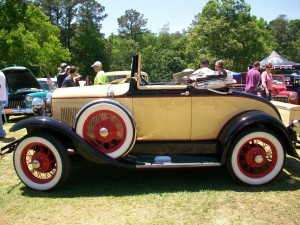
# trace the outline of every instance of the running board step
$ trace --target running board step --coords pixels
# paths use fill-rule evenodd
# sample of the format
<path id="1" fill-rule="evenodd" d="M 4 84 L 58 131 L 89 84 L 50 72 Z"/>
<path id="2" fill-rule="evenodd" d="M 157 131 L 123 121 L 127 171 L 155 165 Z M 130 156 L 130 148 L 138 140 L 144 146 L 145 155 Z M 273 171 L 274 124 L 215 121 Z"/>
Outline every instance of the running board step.
<path id="1" fill-rule="evenodd" d="M 220 161 L 217 160 L 216 157 L 198 156 L 189 156 L 183 155 L 177 156 L 179 155 L 173 156 L 161 156 L 141 155 L 128 155 L 122 158 L 131 163 L 135 163 L 136 164 L 136 168 L 182 168 L 203 167 L 220 167 L 221 165 Z"/>
<path id="2" fill-rule="evenodd" d="M 200 163 L 172 163 L 156 164 L 146 163 L 143 165 L 140 164 L 136 165 L 136 168 L 171 168 L 187 168 L 204 167 L 220 167 L 221 165 L 221 163 L 202 163 L 198 162 Z"/>

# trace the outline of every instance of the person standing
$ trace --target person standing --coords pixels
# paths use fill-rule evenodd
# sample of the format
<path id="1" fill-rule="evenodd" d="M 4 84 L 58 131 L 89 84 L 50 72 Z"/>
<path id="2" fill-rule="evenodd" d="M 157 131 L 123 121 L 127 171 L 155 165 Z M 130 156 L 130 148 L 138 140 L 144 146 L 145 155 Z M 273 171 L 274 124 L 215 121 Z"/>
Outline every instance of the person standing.
<path id="1" fill-rule="evenodd" d="M 62 86 L 62 84 L 64 80 L 68 75 L 67 69 L 68 67 L 67 63 L 61 63 L 60 67 L 58 69 L 57 78 L 57 82 L 58 88 L 61 88 Z"/>
<path id="2" fill-rule="evenodd" d="M 71 66 L 68 71 L 69 71 L 69 75 L 65 78 L 62 84 L 62 87 L 75 87 L 76 85 L 75 81 L 74 80 L 74 79 L 77 75 L 77 68 L 73 66 Z"/>
<path id="3" fill-rule="evenodd" d="M 215 64 L 215 68 L 217 72 L 217 75 L 225 75 L 223 76 L 227 77 L 227 71 L 225 69 L 225 65 L 223 60 L 218 60 Z"/>
<path id="4" fill-rule="evenodd" d="M 93 67 L 94 71 L 97 73 L 95 78 L 94 81 L 94 85 L 100 85 L 107 84 L 109 83 L 104 71 L 102 69 L 102 63 L 100 61 L 96 61 L 91 67 Z"/>
<path id="5" fill-rule="evenodd" d="M 214 71 L 212 70 L 208 67 L 209 63 L 209 60 L 205 58 L 203 58 L 198 64 L 198 65 L 200 68 L 194 72 L 188 77 L 191 79 L 195 79 L 201 77 L 199 78 L 203 77 L 206 77 L 208 75 L 214 75 Z"/>
<path id="6" fill-rule="evenodd" d="M 262 97 L 263 97 L 269 100 L 270 102 L 272 95 L 273 89 L 272 84 L 273 86 L 273 80 L 271 72 L 272 66 L 272 64 L 270 63 L 266 63 L 265 66 L 266 69 L 261 75 L 262 86 L 264 87 L 264 91 L 261 93 Z"/>
<path id="7" fill-rule="evenodd" d="M 2 113 L 3 106 L 6 101 L 7 101 L 6 86 L 6 79 L 4 74 L 0 70 L 0 110 Z M 5 138 L 6 134 L 6 133 L 3 127 L 2 115 L 1 113 L 0 120 L 0 139 Z"/>
<path id="8" fill-rule="evenodd" d="M 257 61 L 256 61 L 251 69 L 247 72 L 246 77 L 246 85 L 245 90 L 248 94 L 249 93 L 257 95 L 256 87 L 258 83 L 260 80 L 260 75 L 261 75 L 259 71 L 260 67 L 260 63 Z"/>
<path id="9" fill-rule="evenodd" d="M 86 76 L 85 82 L 86 81 L 84 85 L 85 86 L 89 86 L 93 85 L 93 83 L 90 78 L 90 76 Z"/>

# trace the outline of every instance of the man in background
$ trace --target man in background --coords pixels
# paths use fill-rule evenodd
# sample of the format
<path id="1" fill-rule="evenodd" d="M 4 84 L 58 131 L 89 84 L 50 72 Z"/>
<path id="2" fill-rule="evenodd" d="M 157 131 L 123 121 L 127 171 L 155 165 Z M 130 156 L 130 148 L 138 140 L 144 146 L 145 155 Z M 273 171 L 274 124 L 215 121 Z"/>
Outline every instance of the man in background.
<path id="1" fill-rule="evenodd" d="M 257 85 L 260 80 L 260 73 L 259 71 L 260 67 L 260 63 L 257 61 L 256 61 L 251 69 L 247 72 L 246 77 L 246 85 L 245 90 L 248 94 L 249 93 L 257 95 L 256 87 Z"/>
<path id="2" fill-rule="evenodd" d="M 75 87 L 76 85 L 76 84 L 74 80 L 75 77 L 77 77 L 77 68 L 73 66 L 71 66 L 68 71 L 69 71 L 69 75 L 65 78 L 63 82 L 62 87 Z"/>
<path id="3" fill-rule="evenodd" d="M 96 61 L 91 67 L 93 68 L 96 73 L 97 73 L 95 78 L 94 81 L 94 85 L 99 85 L 108 84 L 108 80 L 106 76 L 104 71 L 102 69 L 102 63 L 100 61 Z"/>
<path id="4" fill-rule="evenodd" d="M 3 104 L 7 101 L 6 88 L 6 79 L 4 74 L 0 70 L 0 112 L 2 112 L 3 106 Z M 5 138 L 6 134 L 6 133 L 3 127 L 2 115 L 1 113 L 0 120 L 0 139 Z"/>
<path id="5" fill-rule="evenodd" d="M 203 58 L 198 64 L 198 65 L 200 68 L 194 72 L 189 76 L 189 79 L 194 80 L 197 78 L 206 77 L 208 75 L 214 75 L 214 71 L 209 68 L 208 69 L 209 61 L 209 60 L 205 58 Z"/>

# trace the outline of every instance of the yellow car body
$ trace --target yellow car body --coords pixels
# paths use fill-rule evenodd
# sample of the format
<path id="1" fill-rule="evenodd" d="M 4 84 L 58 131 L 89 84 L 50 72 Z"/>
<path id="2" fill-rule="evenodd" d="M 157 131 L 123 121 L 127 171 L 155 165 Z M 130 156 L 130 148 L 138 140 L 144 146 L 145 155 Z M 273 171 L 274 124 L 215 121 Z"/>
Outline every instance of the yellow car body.
<path id="1" fill-rule="evenodd" d="M 236 91 L 232 87 L 233 83 L 230 77 L 212 76 L 189 83 L 170 82 L 166 83 L 151 83 L 141 74 L 141 55 L 136 55 L 133 59 L 131 67 L 130 77 L 126 77 L 127 82 L 117 82 L 113 84 L 82 87 L 60 88 L 54 91 L 48 101 L 53 117 L 39 116 L 20 121 L 11 128 L 11 132 L 27 127 L 28 135 L 3 148 L 14 152 L 14 163 L 17 174 L 27 186 L 36 190 L 50 190 L 60 187 L 65 181 L 68 175 L 70 166 L 68 152 L 69 148 L 86 159 L 96 163 L 109 163 L 116 166 L 141 169 L 160 168 L 216 167 L 226 166 L 229 172 L 236 180 L 249 185 L 263 185 L 275 179 L 282 169 L 285 161 L 286 154 L 299 158 L 295 149 L 297 141 L 295 126 L 300 121 L 295 121 L 286 127 L 282 122 L 279 112 L 273 104 L 265 99 L 258 96 Z"/>

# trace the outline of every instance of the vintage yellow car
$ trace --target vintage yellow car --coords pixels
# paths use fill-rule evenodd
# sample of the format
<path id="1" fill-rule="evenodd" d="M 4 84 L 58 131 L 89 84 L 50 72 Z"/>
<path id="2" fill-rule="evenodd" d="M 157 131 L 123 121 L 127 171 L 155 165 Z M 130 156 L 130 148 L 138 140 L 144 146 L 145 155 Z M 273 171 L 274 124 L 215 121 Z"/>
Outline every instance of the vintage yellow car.
<path id="1" fill-rule="evenodd" d="M 296 150 L 297 138 L 295 128 L 299 121 L 294 121 L 286 127 L 282 122 L 279 112 L 273 104 L 261 97 L 236 91 L 232 87 L 231 78 L 219 76 L 210 76 L 198 79 L 191 83 L 150 83 L 141 77 L 141 55 L 135 55 L 132 60 L 130 81 L 126 83 L 56 89 L 48 99 L 52 113 L 52 117 L 38 116 L 22 120 L 11 127 L 10 133 L 26 127 L 28 135 L 2 148 L 3 153 L 14 152 L 13 161 L 16 172 L 23 183 L 32 189 L 45 191 L 59 188 L 66 180 L 70 170 L 70 158 L 68 153 L 71 149 L 86 159 L 99 164 L 107 163 L 121 167 L 145 169 L 156 169 L 200 167 L 217 167 L 226 166 L 229 172 L 236 180 L 249 185 L 263 185 L 273 180 L 281 171 L 284 165 L 286 154 L 299 158 Z M 45 105 L 36 105 L 42 109 Z"/>

